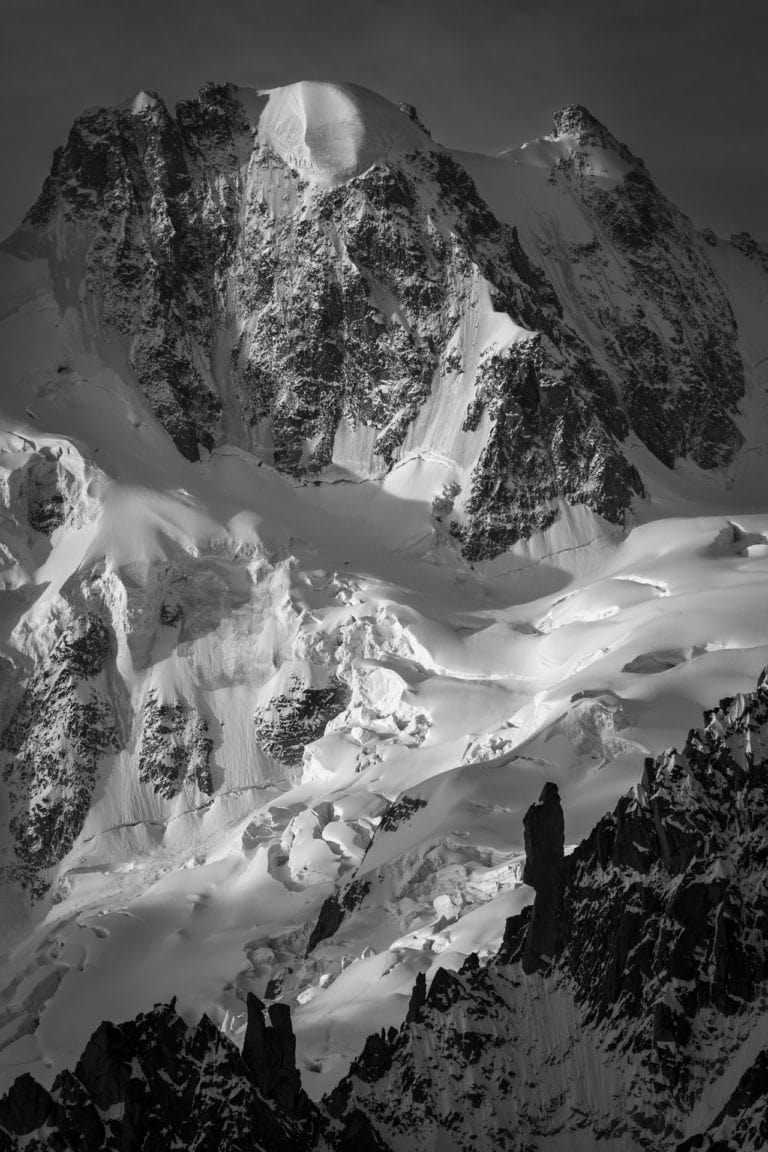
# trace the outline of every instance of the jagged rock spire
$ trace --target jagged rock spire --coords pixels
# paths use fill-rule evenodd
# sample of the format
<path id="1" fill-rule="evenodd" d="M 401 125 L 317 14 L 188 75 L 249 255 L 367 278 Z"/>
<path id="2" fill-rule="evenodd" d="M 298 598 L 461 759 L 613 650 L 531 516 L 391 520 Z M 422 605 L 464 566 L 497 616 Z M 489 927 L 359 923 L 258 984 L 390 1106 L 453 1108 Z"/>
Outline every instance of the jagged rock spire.
<path id="1" fill-rule="evenodd" d="M 564 859 L 564 819 L 558 789 L 554 783 L 548 782 L 544 787 L 538 801 L 529 808 L 524 818 L 524 838 L 526 858 L 522 881 L 535 889 L 536 896 L 526 935 L 522 960 L 523 969 L 527 974 L 541 969 L 562 950 L 567 935 L 564 916 L 563 899 L 565 888 Z"/>
<path id="2" fill-rule="evenodd" d="M 240 1152 L 257 1147 L 275 1152 L 311 1152 L 316 1149 L 317 1111 L 300 1090 L 298 1072 L 288 1065 L 293 1055 L 293 1037 L 287 1005 L 273 1005 L 270 1011 L 271 1027 L 264 1024 L 262 1003 L 253 996 L 246 1039 L 247 1061 L 205 1014 L 196 1025 L 188 1028 L 171 1001 L 122 1024 L 102 1023 L 87 1044 L 73 1072 L 61 1071 L 49 1092 L 28 1074 L 20 1077 L 0 1103 L 0 1149 L 4 1152 L 47 1152 L 51 1148 L 69 1152 L 136 1152 L 142 1149 L 193 1148 L 198 1152 Z"/>
<path id="3" fill-rule="evenodd" d="M 426 978 L 424 972 L 418 972 L 412 992 L 406 1017 L 406 1023 L 411 1023 L 418 1019 L 421 1008 L 426 1001 L 427 996 Z"/>
<path id="4" fill-rule="evenodd" d="M 288 1113 L 298 1112 L 303 1097 L 300 1075 L 296 1068 L 296 1043 L 291 1021 L 290 1009 L 286 1004 L 274 1003 L 268 1007 L 269 1025 L 264 1021 L 265 1006 L 258 997 L 251 993 L 247 996 L 247 1024 L 242 1054 L 243 1060 L 253 1079 L 254 1084 L 263 1095 Z"/>

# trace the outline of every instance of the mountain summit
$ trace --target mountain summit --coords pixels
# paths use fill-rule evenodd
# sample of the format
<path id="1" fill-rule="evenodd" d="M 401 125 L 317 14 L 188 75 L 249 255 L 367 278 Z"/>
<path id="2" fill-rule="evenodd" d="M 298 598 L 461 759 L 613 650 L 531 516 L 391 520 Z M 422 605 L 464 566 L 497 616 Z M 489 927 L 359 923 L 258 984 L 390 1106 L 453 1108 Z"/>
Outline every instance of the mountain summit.
<path id="1" fill-rule="evenodd" d="M 554 139 L 571 137 L 582 147 L 597 147 L 614 153 L 630 167 L 644 167 L 643 162 L 634 157 L 627 147 L 616 139 L 607 128 L 582 105 L 568 105 L 553 115 Z"/>
<path id="2" fill-rule="evenodd" d="M 228 439 L 295 476 L 383 475 L 412 452 L 437 451 L 450 460 L 444 483 L 456 491 L 451 520 L 467 557 L 489 556 L 555 521 L 560 500 L 583 504 L 619 525 L 644 487 L 625 445 L 632 432 L 668 466 L 686 455 L 704 468 L 728 464 L 742 438 L 732 420 L 745 387 L 730 309 L 700 241 L 624 148 L 578 105 L 557 114 L 558 134 L 519 151 L 519 161 L 552 167 L 552 178 L 567 184 L 580 218 L 574 239 L 565 243 L 576 310 L 564 316 L 562 296 L 522 250 L 515 230 L 491 214 L 466 172 L 405 113 L 374 94 L 353 86 L 305 82 L 263 93 L 209 85 L 171 117 L 160 100 L 144 95 L 115 109 L 91 111 L 77 122 L 22 233 L 11 242 L 16 250 L 45 253 L 64 292 L 85 318 L 105 361 L 117 353 L 175 443 L 190 460 Z M 525 460 L 525 484 L 513 461 Z"/>
<path id="3" fill-rule="evenodd" d="M 182 1142 L 196 1148 L 427 1149 L 439 1140 L 462 1152 L 493 1134 L 499 1148 L 668 1151 L 731 1139 L 758 1152 L 764 1064 L 760 825 L 765 684 L 754 680 L 768 659 L 765 363 L 768 259 L 754 240 L 699 234 L 630 151 L 578 105 L 556 115 L 555 132 L 499 157 L 456 152 L 433 141 L 414 112 L 350 84 L 304 82 L 264 91 L 211 83 L 170 111 L 152 91 L 77 118 L 27 219 L 0 249 L 4 289 L 0 325 L 0 876 L 6 945 L 0 964 L 0 1087 L 23 1077 L 0 1107 L 0 1148 L 121 1149 Z"/>

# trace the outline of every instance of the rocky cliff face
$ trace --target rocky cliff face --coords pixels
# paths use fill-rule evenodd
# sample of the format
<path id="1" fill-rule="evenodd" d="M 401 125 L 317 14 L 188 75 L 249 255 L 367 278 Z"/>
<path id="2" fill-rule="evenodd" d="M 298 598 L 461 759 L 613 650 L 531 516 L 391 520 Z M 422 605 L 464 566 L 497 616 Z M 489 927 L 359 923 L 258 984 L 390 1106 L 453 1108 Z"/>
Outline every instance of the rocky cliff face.
<path id="1" fill-rule="evenodd" d="M 582 109 L 568 107 L 555 120 L 556 134 L 574 138 L 573 150 L 559 163 L 555 179 L 567 182 L 581 199 L 591 219 L 619 252 L 634 302 L 617 310 L 590 306 L 587 292 L 580 293 L 596 328 L 600 328 L 613 379 L 620 379 L 630 425 L 655 455 L 670 467 L 679 457 L 688 457 L 705 469 L 727 463 L 742 440 L 732 420 L 744 391 L 744 373 L 736 345 L 736 326 L 730 304 L 706 257 L 706 250 L 688 220 L 659 192 L 645 166 L 620 145 Z M 618 155 L 630 165 L 622 180 L 610 189 L 585 173 L 585 157 L 594 144 Z M 586 244 L 579 263 L 593 283 L 605 273 L 606 253 Z"/>
<path id="2" fill-rule="evenodd" d="M 208 85 L 171 115 L 158 96 L 143 94 L 124 106 L 88 112 L 77 121 L 14 247 L 49 254 L 62 305 L 75 302 L 93 339 L 141 387 L 154 413 L 189 459 L 227 438 L 255 447 L 278 467 L 296 476 L 384 472 L 408 452 L 436 448 L 456 458 L 460 473 L 454 530 L 470 558 L 492 555 L 554 521 L 558 499 L 585 504 L 619 524 L 643 483 L 620 447 L 631 430 L 665 465 L 685 456 L 707 469 L 727 464 L 741 440 L 732 418 L 745 388 L 732 311 L 699 236 L 655 187 L 645 167 L 582 107 L 568 107 L 556 116 L 555 135 L 510 156 L 513 163 L 548 165 L 553 187 L 580 204 L 588 236 L 578 241 L 534 221 L 529 239 L 550 281 L 522 249 L 516 230 L 495 218 L 465 170 L 406 115 L 389 106 L 389 150 L 371 151 L 369 168 L 337 167 L 348 140 L 331 147 L 321 175 L 305 129 L 305 153 L 287 147 L 311 112 L 306 102 L 325 100 L 333 86 L 301 85 L 264 96 L 229 86 Z M 342 113 L 349 101 L 370 137 L 382 113 L 378 105 L 339 88 Z M 455 410 L 438 446 L 430 430 L 451 392 Z"/>
<path id="3" fill-rule="evenodd" d="M 208 722 L 185 702 L 159 703 L 156 693 L 151 692 L 146 700 L 142 715 L 138 754 L 138 774 L 140 779 L 150 784 L 167 799 L 175 795 L 185 781 L 196 787 L 201 793 L 210 796 L 213 788 L 209 763 L 213 745 L 208 733 Z"/>
<path id="4" fill-rule="evenodd" d="M 73 844 L 84 823 L 102 760 L 119 749 L 118 726 L 106 676 L 111 646 L 109 633 L 102 620 L 84 615 L 65 632 L 35 672 L 0 739 L 5 761 L 3 776 L 8 785 L 11 813 L 9 825 L 17 863 L 6 865 L 12 875 L 38 896 L 47 889 L 46 871 L 58 863 Z"/>
<path id="5" fill-rule="evenodd" d="M 315 162 L 286 151 L 284 139 L 291 117 L 280 89 L 268 99 L 236 88 L 208 86 L 171 116 L 159 98 L 144 94 L 126 106 L 87 113 L 75 125 L 14 247 L 49 254 L 63 305 L 72 298 L 97 343 L 119 357 L 180 449 L 191 459 L 224 438 L 255 446 L 281 469 L 296 475 L 386 471 L 402 454 L 433 447 L 431 427 L 452 392 L 455 410 L 438 449 L 456 457 L 460 472 L 454 529 L 470 557 L 492 554 L 553 521 L 559 498 L 583 503 L 619 523 L 642 483 L 620 447 L 631 428 L 668 465 L 683 454 L 710 468 L 729 459 L 739 439 L 729 417 L 745 388 L 727 304 L 690 227 L 656 190 L 642 166 L 582 109 L 565 109 L 557 131 L 571 143 L 552 173 L 581 200 L 602 231 L 576 255 L 580 276 L 571 283 L 579 314 L 565 317 L 552 285 L 523 251 L 515 229 L 498 222 L 458 163 L 400 112 L 401 149 L 374 155 L 367 171 L 318 180 Z M 606 191 L 584 162 L 595 142 L 618 153 L 626 172 Z M 607 263 L 618 251 L 632 297 L 617 310 L 606 298 Z M 73 261 L 83 270 L 77 287 L 64 270 Z M 361 114 L 375 120 L 379 109 L 364 107 Z"/>
<path id="6" fill-rule="evenodd" d="M 456 156 L 432 140 L 414 114 L 349 85 L 301 84 L 267 93 L 211 84 L 172 113 L 152 94 L 78 119 L 29 218 L 0 253 L 17 278 L 1 314 L 0 426 L 0 861 L 13 947 L 0 979 L 0 1073 L 67 1067 L 100 1019 L 144 1012 L 133 1024 L 102 1032 L 84 1067 L 46 1094 L 26 1080 L 2 1113 L 10 1148 L 52 1140 L 74 1148 L 80 1119 L 95 1148 L 184 1140 L 210 1147 L 218 1108 L 230 1146 L 374 1148 L 498 1147 L 666 1148 L 733 1139 L 758 1148 L 765 1067 L 761 809 L 764 690 L 723 706 L 683 751 L 649 765 L 643 786 L 567 856 L 561 807 L 581 788 L 579 836 L 635 776 L 639 760 L 706 683 L 754 673 L 762 604 L 767 527 L 761 506 L 762 392 L 741 396 L 764 360 L 765 252 L 748 237 L 699 236 L 654 186 L 642 163 L 581 107 L 559 113 L 553 134 L 501 159 Z M 659 492 L 681 519 L 623 532 L 648 484 L 650 518 Z M 286 1007 L 292 1008 L 304 1085 L 327 1104 L 304 1112 Z M 151 1005 L 178 993 L 196 1030 Z M 100 1097 L 94 1050 L 121 1068 Z M 727 487 L 745 460 L 759 481 L 732 498 Z M 151 1100 L 160 1080 L 174 1133 Z M 698 468 L 715 469 L 685 505 Z M 247 1041 L 240 1058 L 222 1035 Z"/>
<path id="7" fill-rule="evenodd" d="M 705 716 L 705 728 L 691 731 L 683 748 L 648 762 L 643 782 L 562 862 L 562 812 L 550 785 L 526 817 L 527 878 L 537 889 L 533 907 L 508 923 L 503 948 L 488 966 L 469 961 L 459 973 L 441 972 L 428 990 L 417 985 L 408 1019 L 397 1034 L 372 1041 L 328 1101 L 335 1115 L 353 1107 L 365 1111 L 394 1149 L 429 1147 L 438 1139 L 457 1149 L 479 1148 L 490 1133 L 499 1148 L 545 1148 L 557 1137 L 585 1149 L 610 1138 L 618 1148 L 761 1148 L 765 1130 L 764 1068 L 765 1064 L 768 924 L 761 895 L 768 859 L 765 829 L 768 681 L 764 673 L 756 692 L 724 700 Z"/>
<path id="8" fill-rule="evenodd" d="M 526 859 L 523 875 L 523 883 L 530 885 L 536 893 L 533 909 L 527 928 L 522 965 L 524 971 L 529 974 L 547 966 L 561 951 L 567 932 L 563 903 L 565 883 L 564 854 L 565 835 L 563 814 L 556 785 L 549 783 L 545 787 L 538 802 L 528 810 L 524 822 L 524 836 Z"/>
<path id="9" fill-rule="evenodd" d="M 5 1152 L 23 1148 L 38 1152 L 53 1148 L 66 1152 L 101 1152 L 178 1145 L 201 1152 L 227 1151 L 300 1152 L 316 1147 L 317 1115 L 310 1103 L 285 1081 L 285 1069 L 291 1060 L 291 1025 L 273 1008 L 271 1025 L 264 1025 L 262 1004 L 249 1005 L 251 1020 L 242 1056 L 205 1016 L 193 1028 L 186 1025 L 171 1002 L 120 1026 L 106 1022 L 93 1036 L 73 1071 L 60 1074 L 49 1093 L 30 1077 L 19 1078 L 11 1095 L 0 1101 L 0 1147 Z"/>
<path id="10" fill-rule="evenodd" d="M 640 440 L 669 467 L 686 456 L 705 469 L 729 463 L 742 440 L 734 421 L 745 387 L 733 311 L 722 283 L 709 258 L 706 241 L 655 185 L 645 165 L 582 106 L 569 106 L 555 115 L 553 135 L 503 155 L 515 166 L 537 169 L 545 183 L 538 205 L 524 209 L 521 203 L 539 184 L 526 185 L 527 172 L 512 195 L 528 224 L 525 237 L 553 280 L 566 315 L 589 342 L 591 349 L 618 389 L 629 424 Z M 553 209 L 561 219 L 552 227 Z"/>
<path id="11" fill-rule="evenodd" d="M 762 895 L 768 869 L 767 804 L 768 671 L 752 693 L 722 700 L 682 747 L 648 762 L 643 780 L 567 858 L 563 854 L 563 816 L 556 787 L 548 785 L 525 817 L 526 879 L 536 890 L 534 905 L 508 921 L 501 949 L 487 964 L 472 955 L 458 973 L 440 968 L 429 986 L 420 974 L 402 1027 L 373 1035 L 338 1086 L 314 1110 L 300 1089 L 289 1009 L 278 1002 L 268 1008 L 250 994 L 242 1057 L 206 1019 L 191 1030 L 167 1007 L 122 1026 L 104 1025 L 92 1039 L 73 1073 L 62 1073 L 49 1094 L 24 1076 L 0 1104 L 0 1134 L 7 1149 L 44 1147 L 42 1132 L 66 1149 L 78 1131 L 89 1149 L 140 1148 L 146 1134 L 192 1140 L 191 1148 L 212 1148 L 214 1111 L 220 1148 L 262 1147 L 400 1149 L 457 1148 L 546 1149 L 559 1140 L 584 1150 L 603 1140 L 620 1149 L 762 1149 L 766 1133 L 768 921 Z"/>

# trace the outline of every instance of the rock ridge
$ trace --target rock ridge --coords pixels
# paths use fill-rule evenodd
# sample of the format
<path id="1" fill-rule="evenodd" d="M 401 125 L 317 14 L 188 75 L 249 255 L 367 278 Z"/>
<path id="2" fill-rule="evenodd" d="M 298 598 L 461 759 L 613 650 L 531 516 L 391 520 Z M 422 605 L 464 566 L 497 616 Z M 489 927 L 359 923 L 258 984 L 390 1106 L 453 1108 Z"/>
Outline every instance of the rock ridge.
<path id="1" fill-rule="evenodd" d="M 768 670 L 753 692 L 721 700 L 682 746 L 647 761 L 643 779 L 568 857 L 563 854 L 563 815 L 556 787 L 549 783 L 525 816 L 526 880 L 536 888 L 535 907 L 510 920 L 498 955 L 484 965 L 472 954 L 458 972 L 440 968 L 430 984 L 418 976 L 403 1026 L 371 1035 L 347 1075 L 316 1109 L 304 1097 L 295 1065 L 295 1045 L 288 1006 L 248 997 L 248 1023 L 242 1057 L 206 1018 L 188 1030 L 170 1004 L 118 1027 L 106 1023 L 96 1032 L 73 1073 L 62 1073 L 50 1094 L 25 1075 L 0 1104 L 0 1148 L 42 1150 L 39 1132 L 57 1133 L 63 1150 L 76 1126 L 86 1149 L 139 1148 L 126 1131 L 184 1134 L 193 1081 L 197 1150 L 211 1147 L 210 1102 L 226 1087 L 227 1104 L 218 1149 L 244 1149 L 255 1136 L 275 1149 L 426 1149 L 448 1132 L 456 1149 L 476 1148 L 480 1137 L 512 1152 L 545 1147 L 551 1139 L 612 1139 L 631 1152 L 651 1147 L 667 1152 L 739 1148 L 760 1152 L 766 1136 L 765 1080 L 768 1045 L 759 1041 L 768 999 L 768 919 L 762 894 L 768 868 Z M 710 1115 L 691 1133 L 689 1122 L 704 1094 L 711 1093 Z M 158 1058 L 167 1076 L 158 1095 L 150 1073 Z M 729 1060 L 738 1076 L 731 1086 L 721 1073 Z M 121 1100 L 126 1106 L 119 1119 L 104 1119 Z"/>

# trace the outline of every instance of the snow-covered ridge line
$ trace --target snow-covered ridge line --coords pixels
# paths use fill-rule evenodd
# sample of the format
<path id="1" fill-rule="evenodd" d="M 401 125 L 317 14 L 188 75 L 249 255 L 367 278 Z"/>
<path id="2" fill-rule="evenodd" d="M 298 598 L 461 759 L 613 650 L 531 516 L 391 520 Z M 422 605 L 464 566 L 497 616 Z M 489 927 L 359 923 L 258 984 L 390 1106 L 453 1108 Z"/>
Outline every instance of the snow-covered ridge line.
<path id="1" fill-rule="evenodd" d="M 264 93 L 211 84 L 177 107 L 175 121 L 156 99 L 86 113 L 76 124 L 12 249 L 46 254 L 56 283 L 95 334 L 99 354 L 139 387 L 180 450 L 191 460 L 225 440 L 250 448 L 288 474 L 316 477 L 381 477 L 403 457 L 437 452 L 448 460 L 443 507 L 468 556 L 487 556 L 555 521 L 559 499 L 580 500 L 618 524 L 643 484 L 617 443 L 627 432 L 607 379 L 575 333 L 562 325 L 554 292 L 521 249 L 515 231 L 493 217 L 466 173 L 406 112 L 355 86 L 302 83 Z M 516 475 L 512 460 L 528 453 L 533 484 Z M 490 475 L 500 469 L 506 476 L 501 486 Z"/>
<path id="2" fill-rule="evenodd" d="M 259 141 L 270 147 L 291 167 L 331 185 L 344 181 L 374 165 L 420 150 L 433 150 L 436 146 L 414 121 L 388 101 L 372 92 L 356 85 L 304 81 L 285 87 L 259 92 L 260 97 L 267 97 L 266 104 L 258 116 L 257 133 Z M 244 105 L 249 110 L 250 98 L 241 94 Z"/>
<path id="3" fill-rule="evenodd" d="M 582 110 L 571 110 L 531 164 L 453 154 L 430 141 L 412 117 L 346 85 L 305 85 L 260 94 L 213 84 L 170 114 L 155 97 L 80 117 L 25 225 L 0 252 L 8 290 L 0 337 L 0 760 L 0 863 L 8 955 L 0 963 L 0 1082 L 25 1069 L 47 1086 L 74 1062 L 100 1020 L 143 1013 L 176 994 L 184 1021 L 207 1015 L 231 1040 L 244 1041 L 248 995 L 292 1009 L 299 1070 L 314 1100 L 338 1083 L 370 1032 L 401 1026 L 416 976 L 459 971 L 475 952 L 483 966 L 533 893 L 522 881 L 522 817 L 548 780 L 561 791 L 568 842 L 578 842 L 639 776 L 648 749 L 668 746 L 712 698 L 750 689 L 768 657 L 764 371 L 768 277 L 760 246 L 695 233 L 623 147 Z M 598 1105 L 617 1086 L 595 1077 Z M 274 143 L 258 135 L 269 106 Z M 574 1001 L 552 996 L 573 1023 Z"/>

